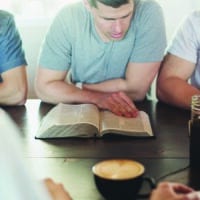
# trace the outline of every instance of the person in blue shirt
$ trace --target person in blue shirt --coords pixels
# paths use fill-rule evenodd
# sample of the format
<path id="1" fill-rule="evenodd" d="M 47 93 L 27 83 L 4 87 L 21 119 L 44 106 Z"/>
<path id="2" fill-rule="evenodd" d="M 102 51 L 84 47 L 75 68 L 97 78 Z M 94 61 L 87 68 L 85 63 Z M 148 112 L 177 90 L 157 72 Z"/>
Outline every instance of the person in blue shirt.
<path id="1" fill-rule="evenodd" d="M 5 11 L 0 10 L 0 105 L 22 105 L 25 103 L 27 95 L 27 86 L 26 67 L 27 63 L 26 62 L 24 53 L 22 47 L 22 42 L 18 31 L 16 27 L 13 15 Z"/>
<path id="2" fill-rule="evenodd" d="M 166 45 L 165 23 L 162 10 L 159 4 L 153 0 L 83 0 L 66 6 L 58 13 L 49 29 L 42 47 L 39 62 L 39 67 L 36 76 L 35 87 L 38 97 L 44 101 L 55 104 L 60 103 L 90 103 L 94 104 L 101 109 L 106 109 L 118 115 L 128 117 L 136 117 L 138 112 L 134 102 L 144 99 L 159 69 Z M 72 84 L 66 81 L 66 77 L 70 80 Z"/>

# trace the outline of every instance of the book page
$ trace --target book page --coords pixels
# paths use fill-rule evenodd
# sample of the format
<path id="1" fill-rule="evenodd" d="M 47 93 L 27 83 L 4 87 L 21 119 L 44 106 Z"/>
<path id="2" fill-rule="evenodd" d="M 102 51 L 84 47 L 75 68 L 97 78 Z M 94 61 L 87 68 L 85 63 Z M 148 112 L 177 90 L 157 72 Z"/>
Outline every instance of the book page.
<path id="1" fill-rule="evenodd" d="M 100 129 L 103 134 L 108 133 L 113 133 L 125 135 L 134 136 L 153 136 L 153 132 L 152 131 L 151 126 L 148 115 L 143 111 L 139 111 L 138 116 L 135 118 L 127 118 L 119 116 L 116 115 L 108 111 L 102 111 L 101 114 L 101 122 Z"/>
<path id="2" fill-rule="evenodd" d="M 86 128 L 87 123 L 88 124 L 93 125 L 87 128 L 88 130 L 92 127 L 96 127 L 97 130 L 99 126 L 99 113 L 98 109 L 95 105 L 91 104 L 66 104 L 60 103 L 49 111 L 44 118 L 43 118 L 37 134 L 36 137 L 41 137 L 44 132 L 47 138 L 47 134 L 48 135 L 47 131 L 49 131 L 49 138 L 53 134 L 57 137 L 59 132 L 62 132 L 62 136 L 64 137 L 63 133 L 67 138 L 67 132 L 65 129 L 69 130 L 68 131 L 68 136 L 73 136 L 73 131 L 76 136 L 80 133 L 81 134 L 81 128 Z M 85 135 L 87 131 L 82 131 Z M 84 126 L 80 125 L 84 124 Z"/>

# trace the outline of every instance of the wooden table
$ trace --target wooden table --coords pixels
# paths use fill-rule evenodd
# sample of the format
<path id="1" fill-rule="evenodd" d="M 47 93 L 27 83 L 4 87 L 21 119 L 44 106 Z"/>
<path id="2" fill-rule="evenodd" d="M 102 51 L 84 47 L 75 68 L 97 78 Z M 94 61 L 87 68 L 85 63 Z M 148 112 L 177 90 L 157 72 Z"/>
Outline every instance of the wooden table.
<path id="1" fill-rule="evenodd" d="M 188 160 L 189 151 L 188 121 L 190 118 L 190 112 L 185 110 L 179 109 L 159 102 L 146 100 L 137 104 L 138 108 L 145 111 L 149 114 L 153 130 L 156 136 L 154 139 L 113 138 L 99 139 L 59 139 L 39 140 L 34 138 L 37 129 L 42 118 L 54 105 L 43 103 L 39 100 L 28 100 L 25 106 L 2 107 L 6 110 L 21 129 L 21 133 L 20 137 L 24 148 L 24 154 L 29 162 L 31 172 L 36 173 L 37 178 L 52 177 L 57 181 L 63 183 L 75 200 L 98 200 L 103 199 L 97 191 L 95 187 L 91 170 L 93 164 L 100 160 L 111 158 L 128 158 L 137 160 L 143 163 L 146 167 L 146 175 L 152 176 L 158 181 L 165 180 L 176 181 L 187 184 L 197 189 L 200 187 L 200 178 L 198 178 L 198 173 L 190 169 Z"/>

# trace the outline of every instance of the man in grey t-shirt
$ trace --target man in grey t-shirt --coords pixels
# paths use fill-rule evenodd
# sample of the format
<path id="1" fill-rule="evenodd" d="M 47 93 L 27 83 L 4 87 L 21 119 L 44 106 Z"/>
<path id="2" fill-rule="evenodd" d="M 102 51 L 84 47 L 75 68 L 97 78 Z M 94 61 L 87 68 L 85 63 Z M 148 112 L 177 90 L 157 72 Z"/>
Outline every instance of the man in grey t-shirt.
<path id="1" fill-rule="evenodd" d="M 58 14 L 54 20 L 46 36 L 41 52 L 39 60 L 39 67 L 36 79 L 36 91 L 39 97 L 44 101 L 52 103 L 92 103 L 96 105 L 101 109 L 106 109 L 118 115 L 129 117 L 133 117 L 137 115 L 137 109 L 132 101 L 143 100 L 150 86 L 158 71 L 163 55 L 166 44 L 165 26 L 161 7 L 153 0 L 117 0 L 85 0 L 65 6 Z M 70 73 L 71 84 L 65 81 L 65 77 Z"/>
<path id="2" fill-rule="evenodd" d="M 200 10 L 196 11 L 193 11 L 182 23 L 178 29 L 174 37 L 167 50 L 167 54 L 164 60 L 157 84 L 157 94 L 159 99 L 167 103 L 186 109 L 190 109 L 191 101 L 191 97 L 196 94 L 200 94 Z"/>

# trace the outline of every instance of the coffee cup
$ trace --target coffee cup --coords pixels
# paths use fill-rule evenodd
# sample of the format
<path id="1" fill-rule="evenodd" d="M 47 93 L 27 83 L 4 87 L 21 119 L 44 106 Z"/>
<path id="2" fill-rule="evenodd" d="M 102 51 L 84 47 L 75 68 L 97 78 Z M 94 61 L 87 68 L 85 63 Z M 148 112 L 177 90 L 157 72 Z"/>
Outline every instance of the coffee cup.
<path id="1" fill-rule="evenodd" d="M 98 190 L 105 199 L 112 200 L 123 200 L 121 199 L 129 200 L 133 200 L 139 198 L 145 198 L 149 197 L 151 190 L 156 187 L 155 180 L 152 178 L 148 177 L 144 177 L 145 169 L 144 165 L 139 162 L 133 160 L 127 159 L 109 159 L 111 160 L 106 160 L 96 163 L 92 168 L 95 183 Z M 144 182 L 147 182 L 149 186 L 149 190 L 150 191 L 145 194 L 139 194 Z"/>

